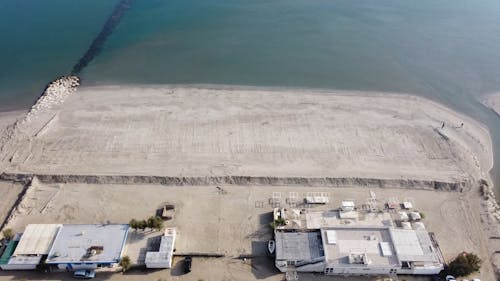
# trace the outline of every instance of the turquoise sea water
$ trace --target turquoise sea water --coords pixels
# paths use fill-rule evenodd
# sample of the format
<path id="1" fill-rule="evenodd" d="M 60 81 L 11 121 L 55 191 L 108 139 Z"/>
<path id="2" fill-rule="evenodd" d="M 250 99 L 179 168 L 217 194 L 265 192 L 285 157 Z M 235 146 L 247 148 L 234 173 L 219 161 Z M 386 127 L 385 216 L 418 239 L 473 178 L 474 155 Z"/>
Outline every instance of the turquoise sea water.
<path id="1" fill-rule="evenodd" d="M 39 96 L 48 82 L 57 77 L 68 73 L 99 31 L 105 20 L 112 10 L 117 0 L 109 1 L 93 0 L 0 0 L 0 110 L 29 107 Z"/>
<path id="2" fill-rule="evenodd" d="M 495 140 L 495 149 L 500 152 L 500 118 L 477 102 L 484 93 L 500 91 L 500 0 L 429 0 L 411 1 L 389 0 L 213 0 L 137 0 L 108 39 L 101 54 L 81 73 L 86 84 L 131 83 L 198 83 L 388 91 L 412 93 L 436 100 L 468 114 L 489 126 Z M 97 34 L 117 1 L 85 0 L 0 0 L 0 109 L 30 105 L 50 79 L 69 71 Z M 500 161 L 498 151 L 495 162 Z"/>

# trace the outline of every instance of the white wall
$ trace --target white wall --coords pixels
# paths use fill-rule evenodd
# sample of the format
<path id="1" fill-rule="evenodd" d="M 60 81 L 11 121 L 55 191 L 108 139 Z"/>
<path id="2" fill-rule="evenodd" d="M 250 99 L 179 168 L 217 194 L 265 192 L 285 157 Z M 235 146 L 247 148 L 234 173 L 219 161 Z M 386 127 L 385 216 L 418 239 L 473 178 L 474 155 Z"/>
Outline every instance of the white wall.
<path id="1" fill-rule="evenodd" d="M 71 266 L 70 270 L 89 269 L 95 269 L 97 268 L 97 264 L 80 264 L 78 265 L 72 264 L 72 268 Z M 61 269 L 65 270 L 68 268 L 68 264 L 66 263 L 62 264 L 59 264 L 57 265 L 59 269 Z"/>
<path id="2" fill-rule="evenodd" d="M 166 262 L 150 262 L 146 263 L 146 267 L 149 268 L 153 268 L 162 269 L 171 268 L 171 266 L 168 262 L 164 261 Z"/>
<path id="3" fill-rule="evenodd" d="M 320 272 L 318 273 L 324 272 L 325 267 L 325 263 L 323 262 L 318 262 L 320 263 L 311 264 L 307 264 L 302 266 L 296 267 L 297 272 Z"/>
<path id="4" fill-rule="evenodd" d="M 350 275 L 366 275 L 389 274 L 392 268 L 393 267 L 379 267 L 375 268 L 371 267 L 372 268 L 362 267 L 338 267 L 338 264 L 337 267 L 332 266 L 333 270 L 333 271 L 325 274 L 330 275 L 341 275 L 345 274 Z"/>
<path id="5" fill-rule="evenodd" d="M 4 264 L 6 265 L 1 265 L 0 268 L 3 270 L 35 270 L 37 265 L 38 264 Z"/>

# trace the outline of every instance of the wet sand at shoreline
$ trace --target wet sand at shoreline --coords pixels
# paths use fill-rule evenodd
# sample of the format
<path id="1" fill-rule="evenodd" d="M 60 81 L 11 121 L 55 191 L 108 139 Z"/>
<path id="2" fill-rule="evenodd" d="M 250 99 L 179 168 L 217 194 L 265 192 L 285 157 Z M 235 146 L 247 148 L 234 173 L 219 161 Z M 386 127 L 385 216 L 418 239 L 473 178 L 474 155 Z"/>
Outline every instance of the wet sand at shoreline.
<path id="1" fill-rule="evenodd" d="M 500 93 L 495 93 L 493 94 L 487 95 L 483 100 L 483 104 L 495 112 L 500 118 Z"/>

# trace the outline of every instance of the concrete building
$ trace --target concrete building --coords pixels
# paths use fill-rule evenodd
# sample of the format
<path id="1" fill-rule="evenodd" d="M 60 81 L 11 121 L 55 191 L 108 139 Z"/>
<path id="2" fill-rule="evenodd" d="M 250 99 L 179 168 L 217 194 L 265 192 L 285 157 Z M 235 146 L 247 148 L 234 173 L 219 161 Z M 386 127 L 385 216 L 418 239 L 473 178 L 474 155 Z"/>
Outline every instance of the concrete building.
<path id="1" fill-rule="evenodd" d="M 120 262 L 123 250 L 129 229 L 129 224 L 87 224 L 79 225 L 64 225 L 58 231 L 46 261 L 47 264 L 56 266 L 61 269 L 73 270 L 78 269 L 93 269 L 105 267 L 114 267 Z"/>
<path id="2" fill-rule="evenodd" d="M 164 234 L 161 238 L 159 249 L 157 252 L 147 252 L 146 254 L 145 263 L 147 268 L 171 268 L 172 263 L 172 259 L 175 241 L 176 235 L 176 228 L 166 228 Z"/>
<path id="3" fill-rule="evenodd" d="M 29 224 L 19 238 L 10 242 L 9 250 L 12 252 L 10 256 L 5 256 L 3 261 L 0 266 L 3 270 L 34 270 L 44 257 L 47 256 L 57 233 L 63 225 L 60 224 Z"/>
<path id="4" fill-rule="evenodd" d="M 300 272 L 322 272 L 329 275 L 384 275 L 407 274 L 438 274 L 443 268 L 443 259 L 436 244 L 425 230 L 408 230 L 389 227 L 375 227 L 361 226 L 339 227 L 327 227 L 314 230 L 279 230 L 275 231 L 276 247 L 276 259 L 275 266 L 283 272 L 290 270 Z"/>

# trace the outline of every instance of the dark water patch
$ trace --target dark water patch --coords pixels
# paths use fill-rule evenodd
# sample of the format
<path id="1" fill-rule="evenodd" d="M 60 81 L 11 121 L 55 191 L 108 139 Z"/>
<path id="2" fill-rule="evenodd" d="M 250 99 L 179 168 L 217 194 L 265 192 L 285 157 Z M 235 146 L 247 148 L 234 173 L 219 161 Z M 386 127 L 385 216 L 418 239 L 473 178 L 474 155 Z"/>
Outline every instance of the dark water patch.
<path id="1" fill-rule="evenodd" d="M 134 1 L 135 0 L 121 0 L 115 7 L 112 14 L 111 14 L 98 35 L 95 38 L 85 53 L 78 61 L 76 65 L 72 68 L 71 74 L 75 75 L 81 72 L 101 51 L 103 46 L 107 39 L 113 32 L 116 27 L 119 23 L 123 16 L 126 10 L 130 8 Z"/>

